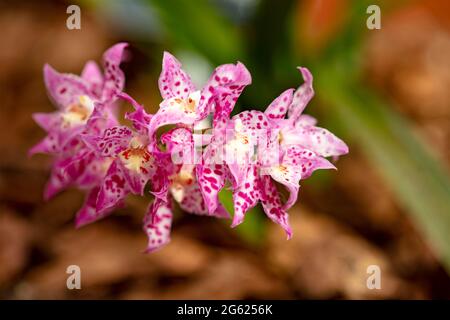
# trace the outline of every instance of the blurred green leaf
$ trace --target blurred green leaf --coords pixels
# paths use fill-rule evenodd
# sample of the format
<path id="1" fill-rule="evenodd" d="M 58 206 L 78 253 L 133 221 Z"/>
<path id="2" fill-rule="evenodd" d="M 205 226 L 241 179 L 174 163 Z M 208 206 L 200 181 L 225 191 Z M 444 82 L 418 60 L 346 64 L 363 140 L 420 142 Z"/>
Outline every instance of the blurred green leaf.
<path id="1" fill-rule="evenodd" d="M 419 138 L 412 131 L 410 127 L 403 118 L 394 112 L 382 101 L 357 83 L 352 82 L 339 68 L 326 67 L 322 64 L 316 71 L 316 89 L 319 99 L 323 100 L 329 107 L 329 115 L 338 117 L 352 138 L 362 147 L 375 167 L 379 170 L 389 184 L 395 194 L 408 211 L 412 213 L 417 223 L 417 227 L 424 232 L 436 247 L 446 267 L 450 272 L 450 182 L 447 172 Z"/>
<path id="2" fill-rule="evenodd" d="M 320 56 L 316 56 L 311 62 L 315 77 L 316 94 L 327 106 L 327 115 L 346 129 L 348 137 L 355 140 L 366 153 L 373 165 L 384 177 L 399 200 L 416 221 L 418 229 L 422 230 L 438 251 L 446 268 L 450 273 L 450 181 L 448 173 L 421 139 L 415 135 L 405 119 L 398 114 L 388 105 L 364 86 L 361 81 L 362 51 L 363 40 L 367 39 L 366 20 L 368 16 L 365 11 L 368 5 L 372 4 L 370 0 L 357 1 L 353 0 L 349 18 L 344 29 Z M 382 6 L 386 2 L 376 1 L 381 7 L 384 16 L 389 9 Z"/>
<path id="3" fill-rule="evenodd" d="M 245 61 L 247 66 L 250 70 L 253 78 L 252 85 L 246 88 L 246 95 L 244 95 L 244 101 L 248 97 L 247 105 L 251 105 L 254 108 L 262 110 L 279 94 L 289 85 L 285 80 L 290 78 L 287 76 L 292 70 L 292 66 L 295 65 L 292 45 L 289 32 L 286 32 L 290 26 L 292 12 L 295 2 L 294 0 L 281 0 L 277 1 L 267 0 L 261 0 L 258 6 L 256 13 L 248 27 L 246 41 L 246 48 L 248 52 L 248 61 Z M 241 56 L 234 59 L 242 60 Z"/>
<path id="4" fill-rule="evenodd" d="M 228 63 L 244 56 L 242 44 L 239 34 L 232 24 L 219 14 L 214 6 L 208 0 L 147 0 L 157 12 L 170 38 L 174 41 L 177 46 L 191 49 L 202 54 L 216 64 Z"/>

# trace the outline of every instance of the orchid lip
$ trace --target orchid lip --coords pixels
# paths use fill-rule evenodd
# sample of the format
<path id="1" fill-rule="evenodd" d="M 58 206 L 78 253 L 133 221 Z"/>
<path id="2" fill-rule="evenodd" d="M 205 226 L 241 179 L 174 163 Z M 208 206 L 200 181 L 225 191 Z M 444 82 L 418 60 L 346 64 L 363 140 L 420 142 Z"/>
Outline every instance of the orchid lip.
<path id="1" fill-rule="evenodd" d="M 78 103 L 74 103 L 70 105 L 62 112 L 63 126 L 70 127 L 76 125 L 82 125 L 86 123 L 88 119 L 91 115 L 94 109 L 94 104 L 92 100 L 87 95 L 83 95 L 78 97 L 79 101 Z"/>

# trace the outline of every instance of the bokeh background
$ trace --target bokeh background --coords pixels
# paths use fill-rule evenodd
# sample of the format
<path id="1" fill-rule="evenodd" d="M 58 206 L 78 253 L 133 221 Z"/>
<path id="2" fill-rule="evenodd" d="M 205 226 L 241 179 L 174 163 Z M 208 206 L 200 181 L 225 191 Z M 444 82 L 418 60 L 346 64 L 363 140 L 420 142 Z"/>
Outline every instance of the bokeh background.
<path id="1" fill-rule="evenodd" d="M 1 1 L 0 10 L 0 299 L 167 299 L 275 298 L 298 299 L 417 299 L 450 298 L 450 186 L 449 181 L 450 147 L 450 6 L 448 1 L 281 0 L 154 0 L 92 1 Z M 239 60 L 246 64 L 253 76 L 253 85 L 246 89 L 236 109 L 264 108 L 284 89 L 297 86 L 303 81 L 294 67 L 301 65 L 312 69 L 316 96 L 305 111 L 319 118 L 319 125 L 329 128 L 350 144 L 350 154 L 337 161 L 338 172 L 316 172 L 312 178 L 303 182 L 298 203 L 289 213 L 295 237 L 287 242 L 281 228 L 268 222 L 257 209 L 248 215 L 244 224 L 231 230 L 226 222 L 177 212 L 170 244 L 156 253 L 142 254 L 147 242 L 140 224 L 149 199 L 128 198 L 127 207 L 102 221 L 75 231 L 74 214 L 82 203 L 83 195 L 75 190 L 66 191 L 47 203 L 42 200 L 43 187 L 49 174 L 49 156 L 26 157 L 27 150 L 45 135 L 32 120 L 31 113 L 53 111 L 42 80 L 42 64 L 49 63 L 59 71 L 79 73 L 87 59 L 100 60 L 102 52 L 117 41 L 130 42 L 129 60 L 123 64 L 127 79 L 126 91 L 146 106 L 147 111 L 154 112 L 160 100 L 157 84 L 163 49 L 177 55 L 198 84 L 204 82 L 214 66 Z M 82 290 L 66 289 L 66 267 L 73 264 L 81 266 Z M 68 30 L 66 8 L 75 2 L 81 7 L 81 30 Z M 366 286 L 368 265 L 380 265 L 382 290 L 369 290 Z M 381 30 L 367 30 L 368 4 L 378 4 L 381 9 Z"/>

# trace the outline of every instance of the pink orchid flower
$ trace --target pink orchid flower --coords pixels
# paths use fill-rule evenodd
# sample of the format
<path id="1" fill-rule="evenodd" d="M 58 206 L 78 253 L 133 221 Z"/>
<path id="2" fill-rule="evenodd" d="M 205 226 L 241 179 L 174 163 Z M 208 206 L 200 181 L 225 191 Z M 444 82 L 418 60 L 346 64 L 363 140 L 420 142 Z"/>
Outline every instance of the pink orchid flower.
<path id="1" fill-rule="evenodd" d="M 316 169 L 337 169 L 325 157 L 332 157 L 336 160 L 338 156 L 348 154 L 348 147 L 344 142 L 326 129 L 314 126 L 318 121 L 311 116 L 302 114 L 308 103 L 312 99 L 314 95 L 312 84 L 313 78 L 308 69 L 299 67 L 299 69 L 305 81 L 295 92 L 291 89 L 284 92 L 272 102 L 265 112 L 272 126 L 278 129 L 278 138 L 280 145 L 281 154 L 285 155 L 300 171 L 301 179 L 307 179 Z M 285 181 L 283 182 L 283 175 L 278 176 L 281 172 L 276 171 L 276 167 L 270 170 L 275 180 L 286 185 L 290 192 L 290 197 L 287 201 L 284 207 L 287 210 L 296 202 L 298 190 L 297 184 L 289 184 Z"/>
<path id="2" fill-rule="evenodd" d="M 165 133 L 161 136 L 161 141 L 166 145 L 167 149 L 166 154 L 172 161 L 165 165 L 165 173 L 168 177 L 168 185 L 169 193 L 165 201 L 161 198 L 156 198 L 148 209 L 144 219 L 144 230 L 149 238 L 147 252 L 153 251 L 170 242 L 170 231 L 172 220 L 172 200 L 176 201 L 184 211 L 192 214 L 213 216 L 219 218 L 229 218 L 229 214 L 223 206 L 219 204 L 215 210 L 210 212 L 207 207 L 196 179 L 196 167 L 193 160 L 195 150 L 194 149 L 193 135 L 190 129 L 183 127 L 177 127 Z"/>
<path id="3" fill-rule="evenodd" d="M 44 79 L 50 97 L 59 110 L 51 113 L 37 113 L 32 116 L 38 124 L 49 134 L 29 151 L 29 154 L 42 153 L 52 154 L 56 156 L 51 175 L 43 196 L 48 199 L 67 187 L 74 185 L 83 189 L 91 189 L 103 175 L 107 166 L 102 159 L 96 158 L 85 146 L 79 137 L 83 133 L 89 132 L 94 133 L 118 123 L 115 115 L 111 107 L 115 94 L 123 88 L 124 76 L 119 67 L 126 44 L 120 43 L 107 50 L 103 57 L 104 72 L 103 76 L 95 62 L 91 61 L 86 64 L 81 75 L 63 74 L 57 72 L 47 64 L 44 68 Z"/>
<path id="4" fill-rule="evenodd" d="M 133 122 L 133 129 L 119 125 L 106 128 L 101 134 L 96 135 L 86 134 L 82 135 L 83 141 L 94 153 L 98 157 L 110 162 L 110 166 L 98 187 L 93 192 L 91 201 L 87 202 L 85 210 L 81 210 L 77 216 L 76 225 L 81 226 L 93 222 L 106 216 L 115 208 L 122 206 L 127 194 L 144 195 L 144 189 L 148 182 L 152 181 L 152 190 L 155 196 L 164 198 L 167 186 L 163 166 L 158 163 L 163 160 L 164 155 L 156 150 L 150 140 L 148 133 L 148 128 L 152 115 L 146 113 L 143 107 L 128 95 L 122 93 L 118 95 L 132 104 L 135 110 L 131 113 L 127 113 L 125 117 Z"/>
<path id="5" fill-rule="evenodd" d="M 163 59 L 163 68 L 159 80 L 159 86 L 163 100 L 158 111 L 152 119 L 149 130 L 152 135 L 159 127 L 170 124 L 180 124 L 184 127 L 194 127 L 212 113 L 214 114 L 214 127 L 220 126 L 220 119 L 228 118 L 238 98 L 246 86 L 251 83 L 251 75 L 242 63 L 227 64 L 217 67 L 202 90 L 196 90 L 189 76 L 181 68 L 181 63 L 169 53 L 165 52 Z M 195 182 L 199 169 L 197 165 L 188 167 L 181 167 L 179 173 L 188 177 L 187 181 L 193 181 L 191 193 L 179 186 L 178 194 L 205 194 Z M 196 201 L 207 207 L 207 212 L 213 215 L 226 216 L 222 208 L 217 203 L 211 204 L 208 197 L 203 201 Z M 191 138 L 185 148 L 190 149 L 189 143 L 193 143 Z M 198 207 L 201 212 L 205 211 L 203 207 Z"/>
<path id="6" fill-rule="evenodd" d="M 154 138 L 157 129 L 166 125 L 177 125 L 177 127 L 161 135 L 161 142 L 166 145 L 168 154 L 171 158 L 179 152 L 183 153 L 184 159 L 191 158 L 186 164 L 166 164 L 166 172 L 169 178 L 168 185 L 170 194 L 166 201 L 155 200 L 148 210 L 145 222 L 145 229 L 149 238 L 149 250 L 154 250 L 161 245 L 168 242 L 169 232 L 161 232 L 161 237 L 157 240 L 152 241 L 159 229 L 150 222 L 161 220 L 155 218 L 149 218 L 147 216 L 158 217 L 158 210 L 164 210 L 167 224 L 172 220 L 166 212 L 170 212 L 171 205 L 167 205 L 174 199 L 185 212 L 201 215 L 209 215 L 221 218 L 228 218 L 229 214 L 222 205 L 216 205 L 212 211 L 207 206 L 197 182 L 196 166 L 190 156 L 194 156 L 194 144 L 192 132 L 194 127 L 212 113 L 219 114 L 224 117 L 228 117 L 244 87 L 251 83 L 251 75 L 242 63 L 222 65 L 215 70 L 205 86 L 202 90 L 196 90 L 189 76 L 186 72 L 181 69 L 181 63 L 173 56 L 165 51 L 163 58 L 162 71 L 159 80 L 159 86 L 163 101 L 158 112 L 150 120 L 148 131 L 150 137 Z M 154 144 L 158 143 L 153 138 Z"/>
<path id="7" fill-rule="evenodd" d="M 187 212 L 200 215 L 210 215 L 222 218 L 228 218 L 229 216 L 225 209 L 220 205 L 213 211 L 210 212 L 207 208 L 197 182 L 197 178 L 195 160 L 194 138 L 192 133 L 188 128 L 180 127 L 171 130 L 161 136 L 161 141 L 165 143 L 168 152 L 173 162 L 172 171 L 169 177 L 170 183 L 170 192 L 173 199 L 178 202 L 181 208 Z M 174 161 L 174 156 L 178 156 L 180 161 Z"/>
<path id="8" fill-rule="evenodd" d="M 193 125 L 197 124 L 204 119 L 212 112 L 228 116 L 232 110 L 239 96 L 245 87 L 252 82 L 250 74 L 243 64 L 227 64 L 217 67 L 202 90 L 197 90 L 186 72 L 181 69 L 181 63 L 173 56 L 169 53 L 165 52 L 163 58 L 162 71 L 159 80 L 159 87 L 163 101 L 161 102 L 159 111 L 155 114 L 151 121 L 149 128 L 149 134 L 153 135 L 157 129 L 165 125 L 174 124 Z M 213 102 L 220 101 L 217 105 Z M 216 99 L 218 95 L 221 99 Z"/>
<path id="9" fill-rule="evenodd" d="M 332 156 L 334 157 L 348 153 L 348 148 L 344 142 L 325 129 L 316 127 L 314 118 L 302 114 L 304 109 L 313 96 L 312 77 L 308 70 L 304 68 L 300 68 L 306 82 L 295 91 L 291 89 L 284 92 L 270 104 L 264 113 L 259 111 L 244 111 L 223 124 L 223 130 L 215 130 L 211 145 L 214 149 L 207 149 L 204 155 L 207 160 L 219 151 L 226 155 L 224 161 L 226 165 L 202 166 L 198 171 L 199 184 L 209 208 L 213 208 L 218 204 L 217 194 L 226 183 L 227 179 L 231 180 L 234 204 L 234 214 L 232 226 L 236 226 L 242 222 L 246 212 L 260 201 L 267 216 L 273 221 L 281 225 L 290 239 L 292 233 L 288 220 L 287 210 L 297 201 L 300 180 L 309 177 L 316 169 L 327 169 L 336 168 L 325 157 Z M 288 200 L 283 204 L 276 187 L 276 183 L 284 185 L 290 193 Z M 231 160 L 229 154 L 234 156 Z M 214 145 L 217 140 L 219 145 Z"/>

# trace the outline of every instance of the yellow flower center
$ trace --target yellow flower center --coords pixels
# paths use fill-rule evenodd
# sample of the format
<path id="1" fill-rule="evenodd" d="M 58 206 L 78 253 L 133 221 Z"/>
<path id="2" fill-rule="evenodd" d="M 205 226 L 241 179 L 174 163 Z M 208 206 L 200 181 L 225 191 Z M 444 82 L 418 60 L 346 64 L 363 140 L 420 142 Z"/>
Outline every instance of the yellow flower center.
<path id="1" fill-rule="evenodd" d="M 191 93 L 188 98 L 184 99 L 178 98 L 174 98 L 170 100 L 169 105 L 174 108 L 177 108 L 181 110 L 186 113 L 190 114 L 195 113 L 198 104 L 200 99 L 200 91 L 196 91 L 192 93 Z"/>
<path id="2" fill-rule="evenodd" d="M 185 194 L 185 188 L 193 184 L 195 179 L 194 177 L 192 168 L 183 167 L 178 173 L 171 176 L 169 178 L 171 182 L 170 190 L 172 195 L 177 202 L 181 202 L 184 198 Z"/>
<path id="3" fill-rule="evenodd" d="M 75 125 L 81 125 L 86 123 L 89 117 L 92 113 L 94 108 L 93 101 L 87 96 L 83 95 L 79 97 L 79 101 L 68 106 L 62 115 L 63 121 L 63 127 L 71 127 Z"/>
<path id="4" fill-rule="evenodd" d="M 151 154 L 147 151 L 145 147 L 141 147 L 135 148 L 132 147 L 122 152 L 121 152 L 119 156 L 124 165 L 128 170 L 138 172 L 149 173 L 145 165 L 151 161 Z"/>

